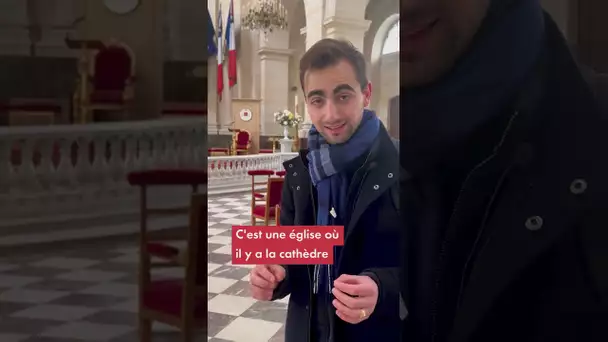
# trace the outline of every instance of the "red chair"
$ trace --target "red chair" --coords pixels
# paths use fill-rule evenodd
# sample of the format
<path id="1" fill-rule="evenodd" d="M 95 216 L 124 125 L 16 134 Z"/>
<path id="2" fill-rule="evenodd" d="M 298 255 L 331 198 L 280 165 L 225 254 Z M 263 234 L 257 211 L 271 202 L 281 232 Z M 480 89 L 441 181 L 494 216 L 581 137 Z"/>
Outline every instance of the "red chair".
<path id="1" fill-rule="evenodd" d="M 161 208 L 148 208 L 148 188 L 152 186 L 174 186 L 187 185 L 191 186 L 192 193 L 197 193 L 199 186 L 207 184 L 207 172 L 200 170 L 149 170 L 133 172 L 128 175 L 128 181 L 131 186 L 140 186 L 140 212 L 141 210 L 140 227 L 141 243 L 140 248 L 153 256 L 169 262 L 169 264 L 163 264 L 160 266 L 174 266 L 180 264 L 180 250 L 163 242 L 169 240 L 184 239 L 184 232 L 173 230 L 169 232 L 160 231 L 154 232 L 148 232 L 147 225 L 149 216 L 188 214 L 189 207 Z"/>
<path id="2" fill-rule="evenodd" d="M 277 171 L 275 174 L 280 177 L 284 177 L 286 175 L 286 171 L 284 170 L 280 171 Z"/>
<path id="3" fill-rule="evenodd" d="M 232 148 L 232 155 L 248 154 L 251 143 L 251 134 L 246 130 L 239 129 L 241 130 L 234 130 Z"/>
<path id="4" fill-rule="evenodd" d="M 257 220 L 262 220 L 267 227 L 271 218 L 276 218 L 276 206 L 280 205 L 284 178 L 271 177 L 268 180 L 266 199 L 264 206 L 256 204 L 256 198 L 252 197 L 251 225 L 255 227 Z"/>
<path id="5" fill-rule="evenodd" d="M 207 194 L 192 194 L 190 206 L 190 219 L 187 238 L 187 248 L 184 277 L 177 279 L 151 280 L 150 269 L 151 269 L 150 256 L 146 249 L 141 249 L 140 254 L 139 317 L 139 328 L 140 342 L 152 342 L 152 322 L 157 321 L 179 328 L 182 335 L 181 342 L 194 342 L 194 330 L 201 330 L 203 336 L 207 336 L 207 313 L 208 305 L 207 282 L 208 250 L 206 217 L 207 219 Z"/>
<path id="6" fill-rule="evenodd" d="M 254 198 L 261 200 L 265 199 L 265 192 L 260 192 L 256 190 L 256 186 L 258 187 L 261 185 L 267 185 L 269 178 L 275 174 L 273 170 L 250 170 L 246 173 L 251 176 L 251 190 L 252 202 Z M 262 181 L 256 181 L 256 177 L 267 177 Z"/>
<path id="7" fill-rule="evenodd" d="M 94 110 L 116 111 L 122 111 L 124 115 L 124 119 L 128 119 L 129 113 L 132 106 L 134 95 L 133 85 L 135 77 L 135 56 L 131 49 L 125 44 L 117 42 L 111 42 L 102 49 L 96 51 L 88 78 L 90 83 L 89 87 L 88 98 L 83 103 L 82 112 L 89 117 Z M 79 100 L 80 94 L 80 87 L 77 87 L 75 98 Z M 81 101 L 76 101 L 74 104 L 79 105 Z"/>

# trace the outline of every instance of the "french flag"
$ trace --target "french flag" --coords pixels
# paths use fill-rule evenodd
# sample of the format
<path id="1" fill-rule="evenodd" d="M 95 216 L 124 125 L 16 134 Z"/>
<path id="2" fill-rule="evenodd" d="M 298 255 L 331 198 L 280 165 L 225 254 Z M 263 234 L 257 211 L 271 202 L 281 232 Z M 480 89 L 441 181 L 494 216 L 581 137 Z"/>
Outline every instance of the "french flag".
<path id="1" fill-rule="evenodd" d="M 220 6 L 218 15 L 217 30 L 217 61 L 218 65 L 217 72 L 217 91 L 219 100 L 221 101 L 224 84 L 223 83 L 223 60 L 224 56 L 223 51 L 224 47 L 223 46 L 222 27 L 222 23 L 221 6 Z"/>
<path id="2" fill-rule="evenodd" d="M 233 0 L 231 0 L 227 22 L 226 31 L 226 46 L 228 49 L 228 71 L 229 87 L 232 88 L 237 82 L 237 58 L 234 27 L 234 13 Z"/>

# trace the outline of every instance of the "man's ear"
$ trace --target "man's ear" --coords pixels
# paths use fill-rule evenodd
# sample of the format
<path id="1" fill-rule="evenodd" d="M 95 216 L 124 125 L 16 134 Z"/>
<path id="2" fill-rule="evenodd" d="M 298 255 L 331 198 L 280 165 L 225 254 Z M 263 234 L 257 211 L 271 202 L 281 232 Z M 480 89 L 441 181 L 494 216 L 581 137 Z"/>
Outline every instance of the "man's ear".
<path id="1" fill-rule="evenodd" d="M 370 104 L 371 102 L 372 86 L 371 82 L 368 82 L 366 86 L 362 89 L 363 99 L 363 106 L 367 108 Z"/>

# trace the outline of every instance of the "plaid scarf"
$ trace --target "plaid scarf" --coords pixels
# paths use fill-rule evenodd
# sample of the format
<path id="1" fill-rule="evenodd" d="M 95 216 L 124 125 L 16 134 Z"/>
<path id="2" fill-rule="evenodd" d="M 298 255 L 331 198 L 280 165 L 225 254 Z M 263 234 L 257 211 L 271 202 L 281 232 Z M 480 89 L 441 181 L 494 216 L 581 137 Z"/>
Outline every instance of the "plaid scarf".
<path id="1" fill-rule="evenodd" d="M 342 171 L 347 165 L 369 149 L 372 143 L 375 139 L 379 131 L 380 121 L 374 112 L 369 110 L 364 110 L 363 117 L 360 125 L 356 131 L 350 139 L 344 143 L 330 145 L 314 126 L 311 127 L 308 138 L 308 146 L 309 152 L 307 156 L 309 163 L 309 171 L 313 184 L 316 186 L 323 181 Z"/>
<path id="2" fill-rule="evenodd" d="M 317 190 L 318 206 L 316 224 L 320 226 L 343 224 L 345 220 L 344 216 L 346 212 L 347 193 L 349 185 L 348 181 L 341 172 L 352 162 L 368 150 L 378 135 L 380 125 L 380 121 L 373 111 L 365 110 L 360 125 L 351 138 L 344 143 L 330 145 L 313 125 L 310 130 L 308 140 L 309 152 L 307 156 L 309 172 L 313 183 Z M 334 265 L 316 265 L 314 271 L 314 287 L 313 292 L 322 296 L 320 300 L 327 300 L 326 296 L 331 292 L 332 276 L 338 259 L 337 254 L 339 250 L 334 248 Z M 330 207 L 332 214 L 330 218 Z"/>

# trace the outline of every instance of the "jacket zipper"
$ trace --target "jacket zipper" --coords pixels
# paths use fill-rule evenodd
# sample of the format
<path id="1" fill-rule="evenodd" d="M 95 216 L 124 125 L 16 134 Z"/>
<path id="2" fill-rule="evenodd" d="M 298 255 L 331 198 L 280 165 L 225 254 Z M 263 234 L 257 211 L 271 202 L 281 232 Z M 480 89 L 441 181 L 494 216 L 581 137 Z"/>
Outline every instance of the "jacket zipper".
<path id="1" fill-rule="evenodd" d="M 312 340 L 311 336 L 312 322 L 313 296 L 314 292 L 315 283 L 311 277 L 310 273 L 307 269 L 307 273 L 309 280 L 309 298 L 310 296 L 309 305 L 309 309 L 308 311 L 309 315 L 307 335 L 308 336 L 307 341 L 311 342 Z M 313 218 L 316 225 L 317 219 L 317 212 L 313 189 L 312 182 L 309 182 L 310 192 L 311 199 L 313 207 Z M 313 270 L 314 273 L 314 267 Z"/>
<path id="2" fill-rule="evenodd" d="M 503 132 L 501 139 L 493 149 L 493 153 L 473 168 L 467 175 L 461 187 L 451 215 L 448 223 L 448 227 L 450 226 L 457 214 L 464 191 L 466 188 L 467 184 L 475 173 L 497 155 L 498 150 L 503 145 L 508 133 L 510 132 L 512 125 L 519 112 L 515 111 L 509 120 L 507 126 Z M 443 271 L 442 267 L 445 257 L 446 248 L 449 243 L 444 237 L 441 244 L 437 269 L 435 271 L 435 293 L 433 297 L 431 310 L 432 322 L 432 336 L 431 341 L 435 342 L 437 337 L 437 313 L 438 309 L 437 296 L 441 282 L 439 276 Z M 465 263 L 465 267 L 462 271 L 463 276 L 465 274 L 466 268 L 474 252 L 477 248 L 479 237 L 483 232 L 485 227 L 482 226 L 477 238 Z M 460 303 L 460 296 L 462 292 L 463 281 L 461 277 L 461 281 L 457 303 Z"/>
<path id="3" fill-rule="evenodd" d="M 500 188 L 501 188 L 505 178 L 511 169 L 509 166 L 501 176 L 489 201 L 481 223 L 481 228 L 477 235 L 471 251 L 467 258 L 467 259 L 463 268 L 461 280 L 459 287 L 457 302 L 457 308 L 459 308 L 461 303 L 465 281 L 467 277 L 469 266 L 470 263 L 477 252 L 477 247 L 484 232 L 486 228 L 486 224 L 492 207 Z"/>

